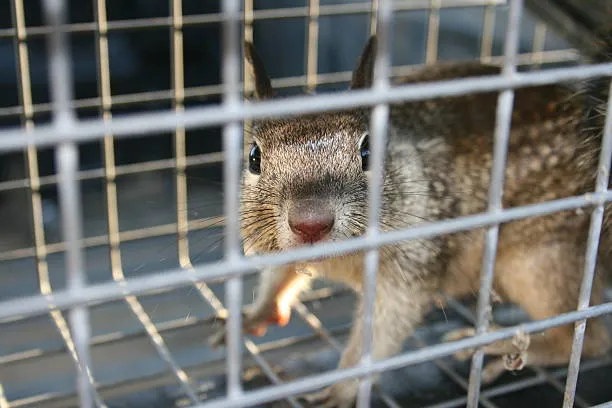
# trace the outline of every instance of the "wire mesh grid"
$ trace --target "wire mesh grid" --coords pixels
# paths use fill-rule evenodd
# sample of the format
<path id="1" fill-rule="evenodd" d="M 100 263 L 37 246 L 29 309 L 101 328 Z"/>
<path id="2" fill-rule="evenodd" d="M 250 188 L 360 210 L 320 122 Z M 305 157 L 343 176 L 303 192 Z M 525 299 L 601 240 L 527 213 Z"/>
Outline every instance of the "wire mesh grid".
<path id="1" fill-rule="evenodd" d="M 16 56 L 20 105 L 0 108 L 0 117 L 19 116 L 22 127 L 1 131 L 0 150 L 25 150 L 27 178 L 0 182 L 0 191 L 28 189 L 34 238 L 32 247 L 12 249 L 0 254 L 1 262 L 34 258 L 40 295 L 4 299 L 0 306 L 3 333 L 15 332 L 21 323 L 47 313 L 64 344 L 51 349 L 33 348 L 9 353 L 0 358 L 5 383 L 15 383 L 11 376 L 23 364 L 39 367 L 61 354 L 70 355 L 78 381 L 72 391 L 31 393 L 14 398 L 0 386 L 0 407 L 43 406 L 105 406 L 119 394 L 176 383 L 175 404 L 214 407 L 253 406 L 283 399 L 291 406 L 301 406 L 295 395 L 346 378 L 362 378 L 359 403 L 366 407 L 371 395 L 368 374 L 432 361 L 458 389 L 458 396 L 424 405 L 432 407 L 501 407 L 495 397 L 548 385 L 557 391 L 565 406 L 592 406 L 576 389 L 579 373 L 610 366 L 609 359 L 579 363 L 585 319 L 612 312 L 612 303 L 589 307 L 589 291 L 605 202 L 611 199 L 606 172 L 600 174 L 594 194 L 510 209 L 501 209 L 501 190 L 514 88 L 612 75 L 612 64 L 549 69 L 516 75 L 518 63 L 538 67 L 546 63 L 577 61 L 579 55 L 572 49 L 545 51 L 546 25 L 537 23 L 530 53 L 517 52 L 522 1 L 480 0 L 374 1 L 370 3 L 326 4 L 311 0 L 304 7 L 254 9 L 254 1 L 224 0 L 221 12 L 184 16 L 181 0 L 169 1 L 170 17 L 109 21 L 106 0 L 95 0 L 95 22 L 66 24 L 67 4 L 61 0 L 43 0 L 46 25 L 27 27 L 24 0 L 11 0 L 12 27 L 0 29 L 0 38 L 12 39 Z M 368 249 L 366 281 L 376 280 L 377 247 L 386 243 L 482 227 L 488 227 L 480 300 L 474 309 L 447 298 L 448 310 L 479 329 L 476 337 L 452 343 L 430 345 L 419 331 L 415 334 L 411 351 L 383 361 L 372 361 L 367 346 L 360 366 L 286 381 L 278 363 L 290 352 L 304 353 L 318 344 L 339 351 L 348 328 L 339 324 L 332 331 L 322 319 L 321 302 L 342 306 L 344 318 L 351 307 L 346 289 L 323 287 L 306 295 L 294 308 L 312 334 L 277 339 L 257 342 L 241 336 L 240 308 L 249 285 L 242 279 L 256 268 L 323 256 L 330 248 L 315 246 L 281 254 L 244 258 L 240 254 L 237 216 L 189 219 L 188 168 L 222 162 L 224 169 L 224 214 L 238 214 L 239 176 L 242 122 L 275 114 L 287 115 L 366 105 L 372 107 L 373 163 L 382 163 L 382 148 L 389 103 L 488 90 L 500 90 L 492 184 L 487 213 L 390 233 L 376 231 L 376 218 L 372 216 L 367 236 L 336 244 L 332 249 L 337 253 Z M 594 205 L 582 293 L 577 311 L 546 320 L 526 323 L 520 327 L 528 333 L 578 321 L 570 367 L 553 370 L 533 369 L 533 375 L 481 390 L 482 353 L 477 351 L 468 374 L 444 358 L 459 350 L 513 337 L 516 327 L 489 333 L 487 313 L 499 223 Z M 319 20 L 322 15 L 361 14 L 368 16 L 370 33 L 378 33 L 380 43 L 373 89 L 342 95 L 326 95 L 242 105 L 242 88 L 251 89 L 247 75 L 241 82 L 239 38 L 252 39 L 254 21 L 302 17 L 306 23 L 305 74 L 272 81 L 277 88 L 300 86 L 311 92 L 321 85 L 347 82 L 351 72 L 318 73 Z M 390 66 L 390 27 L 393 14 L 403 10 L 427 10 L 425 65 L 438 61 L 441 9 L 475 6 L 483 9 L 480 60 L 504 64 L 500 77 L 389 88 L 389 76 L 409 72 L 414 66 Z M 112 95 L 108 38 L 110 31 L 160 27 L 171 32 L 171 90 Z M 121 231 L 117 182 L 118 176 L 172 169 L 175 188 L 175 221 L 150 227 Z M 222 24 L 222 85 L 185 87 L 183 34 L 186 25 Z M 102 383 L 96 378 L 91 353 L 106 346 L 124 342 L 128 353 L 148 340 L 166 367 L 164 372 L 141 378 Z M 171 270 L 126 278 L 123 249 L 125 244 L 172 234 L 179 267 Z M 73 73 L 69 68 L 70 52 L 66 35 L 81 32 L 95 33 L 98 97 L 73 100 Z M 200 364 L 190 364 L 189 349 L 176 351 L 176 332 L 204 326 L 209 331 L 215 315 L 228 318 L 228 351 Z M 172 132 L 174 158 L 126 165 L 116 164 L 115 149 L 116 139 L 162 131 Z M 209 314 L 157 322 L 148 298 L 186 287 L 201 298 L 198 308 L 207 308 Z M 96 179 L 103 181 L 107 234 L 84 237 L 80 181 Z M 50 103 L 33 103 L 28 42 L 38 36 L 49 36 Z M 97 307 L 107 304 L 125 304 L 140 328 L 126 332 L 108 332 L 91 336 L 90 321 Z M 194 266 L 190 237 L 194 233 L 224 226 L 223 261 Z M 223 152 L 188 156 L 186 152 L 187 131 L 193 127 L 223 126 Z M 41 187 L 58 185 L 64 239 L 52 243 L 46 242 Z M 108 250 L 112 280 L 88 284 L 85 272 L 85 248 Z M 103 153 L 103 168 L 83 171 L 78 166 L 79 143 L 100 139 Z M 146 102 L 171 102 L 171 110 L 113 118 L 113 108 Z M 493 56 L 495 11 L 509 6 L 507 33 L 503 56 Z M 56 146 L 57 175 L 41 176 L 38 166 L 40 147 Z M 52 254 L 62 254 L 66 276 L 64 289 L 52 289 L 48 263 Z M 213 400 L 210 382 L 201 381 L 211 374 L 226 372 L 227 394 Z M 223 102 L 217 106 L 186 108 L 186 99 L 220 94 Z M 612 120 L 608 119 L 600 161 L 610 166 Z M 270 386 L 247 391 L 249 371 L 263 376 Z M 375 389 L 383 406 L 404 406 L 384 390 Z M 78 120 L 74 109 L 97 108 L 98 119 Z M 373 289 L 366 292 L 365 319 L 372 317 Z M 52 123 L 34 126 L 36 114 L 51 112 Z M 372 214 L 380 207 L 380 194 L 370 194 Z M 205 332 L 194 330 L 189 334 L 204 342 Z M 243 345 L 249 358 L 241 358 Z M 375 182 L 371 191 L 381 190 Z M 365 333 L 366 345 L 372 333 Z"/>

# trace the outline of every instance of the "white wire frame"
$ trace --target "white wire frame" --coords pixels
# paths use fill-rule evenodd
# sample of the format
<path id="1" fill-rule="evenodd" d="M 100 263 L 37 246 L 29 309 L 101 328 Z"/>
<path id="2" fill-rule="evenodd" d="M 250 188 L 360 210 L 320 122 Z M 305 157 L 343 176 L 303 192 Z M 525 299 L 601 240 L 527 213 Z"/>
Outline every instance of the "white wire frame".
<path id="1" fill-rule="evenodd" d="M 504 210 L 500 200 L 513 94 L 516 88 L 603 76 L 612 76 L 612 64 L 555 69 L 544 72 L 517 73 L 517 32 L 523 1 L 512 0 L 501 76 L 389 88 L 388 26 L 394 10 L 389 1 L 378 1 L 369 6 L 327 8 L 312 0 L 306 9 L 298 7 L 291 12 L 309 17 L 306 76 L 296 81 L 310 89 L 321 81 L 316 69 L 317 16 L 339 12 L 372 12 L 371 30 L 378 32 L 382 42 L 377 56 L 374 88 L 342 95 L 321 95 L 242 105 L 242 85 L 240 81 L 240 23 L 245 23 L 244 37 L 252 36 L 249 25 L 257 18 L 277 18 L 278 10 L 254 11 L 249 0 L 242 9 L 240 0 L 224 0 L 222 13 L 207 17 L 223 23 L 223 105 L 216 107 L 184 108 L 186 93 L 182 77 L 182 28 L 186 23 L 179 0 L 170 0 L 172 16 L 153 23 L 171 27 L 173 76 L 172 111 L 113 119 L 109 112 L 114 103 L 110 90 L 106 36 L 112 25 L 106 21 L 105 0 L 96 0 L 96 30 L 100 97 L 88 102 L 100 107 L 101 119 L 81 121 L 75 119 L 65 34 L 80 30 L 93 30 L 89 25 L 64 25 L 66 3 L 61 0 L 44 1 L 48 25 L 31 32 L 50 36 L 52 103 L 38 108 L 53 111 L 52 124 L 34 128 L 32 120 L 35 108 L 31 101 L 22 0 L 13 0 L 14 29 L 0 31 L 0 36 L 14 36 L 19 61 L 22 128 L 2 132 L 0 151 L 27 149 L 29 179 L 23 183 L 31 192 L 36 245 L 32 250 L 37 259 L 42 295 L 0 302 L 0 321 L 50 313 L 77 365 L 79 398 L 82 407 L 104 406 L 90 372 L 88 305 L 124 298 L 192 403 L 204 407 L 243 407 L 287 397 L 292 406 L 299 405 L 292 396 L 347 378 L 362 378 L 359 399 L 366 407 L 371 393 L 367 375 L 445 356 L 469 347 L 480 346 L 515 335 L 516 327 L 487 333 L 488 288 L 492 280 L 498 225 L 503 222 L 588 206 L 593 208 L 582 290 L 577 311 L 525 324 L 520 329 L 530 333 L 576 321 L 576 331 L 565 389 L 564 408 L 582 404 L 574 398 L 586 319 L 612 312 L 612 303 L 588 307 L 604 204 L 612 199 L 606 172 L 599 172 L 596 189 L 592 194 Z M 367 235 L 349 241 L 277 254 L 247 258 L 240 254 L 238 224 L 239 175 L 242 122 L 275 114 L 282 116 L 367 105 L 375 107 L 372 118 L 373 162 L 382 161 L 382 148 L 389 103 L 487 91 L 500 90 L 489 207 L 486 213 L 390 233 L 376 231 L 376 214 L 380 204 L 380 181 L 372 184 L 370 198 L 371 216 Z M 240 334 L 241 276 L 263 266 L 277 265 L 324 255 L 331 250 L 340 254 L 358 249 L 369 250 L 366 262 L 366 321 L 371 320 L 374 281 L 376 277 L 377 248 L 388 243 L 470 229 L 477 227 L 488 227 L 478 311 L 471 319 L 477 324 L 478 334 L 470 339 L 428 347 L 382 361 L 371 361 L 367 345 L 360 365 L 282 384 L 254 344 Z M 175 160 L 148 164 L 152 168 L 176 168 L 177 222 L 157 232 L 176 232 L 181 269 L 126 281 L 121 269 L 119 243 L 145 236 L 152 231 L 120 233 L 117 225 L 118 209 L 114 181 L 117 174 L 142 171 L 144 166 L 115 166 L 113 144 L 116 138 L 163 130 L 174 132 Z M 225 399 L 201 404 L 189 377 L 173 358 L 160 333 L 141 306 L 136 296 L 155 290 L 168 289 L 192 284 L 217 312 L 229 318 L 227 365 L 228 391 Z M 193 227 L 184 215 L 187 196 L 185 174 L 190 159 L 196 164 L 223 161 L 225 168 L 226 257 L 222 263 L 194 267 L 190 261 L 186 234 Z M 36 165 L 36 147 L 57 145 L 58 176 L 46 178 L 45 183 L 59 183 L 65 240 L 51 249 L 67 252 L 68 289 L 51 292 L 46 275 L 46 257 L 51 246 L 45 243 L 41 225 L 40 179 Z M 108 236 L 82 240 L 78 179 L 104 177 L 107 202 Z M 224 125 L 224 155 L 204 155 L 195 159 L 185 156 L 185 130 L 208 125 Z M 89 285 L 85 282 L 82 259 L 84 246 L 110 243 L 113 282 Z M 450 402 L 444 406 L 494 406 L 488 398 L 501 390 L 480 391 L 481 352 L 475 354 L 469 383 L 458 381 L 468 393 L 465 400 Z M 242 389 L 240 348 L 243 344 L 275 385 L 247 393 Z M 105 166 L 102 172 L 77 172 L 77 143 L 88 140 L 103 140 Z M 426 63 L 435 62 L 438 11 L 447 4 L 468 6 L 478 1 L 430 1 L 412 4 L 411 9 L 431 7 Z M 609 168 L 612 151 L 612 118 L 607 116 L 600 160 L 601 167 Z M 295 310 L 334 347 L 340 347 L 301 302 Z M 228 309 L 223 306 L 204 282 L 226 278 Z M 530 62 L 543 63 L 543 29 L 540 25 Z M 492 31 L 491 10 L 499 1 L 488 1 L 482 33 Z M 490 60 L 491 43 L 482 41 L 481 58 Z M 70 331 L 62 315 L 69 309 Z M 383 396 L 389 406 L 398 406 L 389 396 Z M 4 190 L 23 186 L 14 184 L 2 186 Z M 366 330 L 366 345 L 370 344 L 370 330 Z M 0 396 L 0 406 L 11 404 Z M 380 171 L 372 179 L 380 180 Z"/>

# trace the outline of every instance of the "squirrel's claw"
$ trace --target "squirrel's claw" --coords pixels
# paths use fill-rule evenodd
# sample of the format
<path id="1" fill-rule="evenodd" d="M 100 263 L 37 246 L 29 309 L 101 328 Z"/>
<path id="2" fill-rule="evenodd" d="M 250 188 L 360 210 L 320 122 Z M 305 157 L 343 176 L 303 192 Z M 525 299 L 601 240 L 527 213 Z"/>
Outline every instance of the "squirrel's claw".
<path id="1" fill-rule="evenodd" d="M 265 335 L 268 325 L 273 321 L 263 321 L 259 319 L 250 318 L 251 314 L 246 311 L 242 311 L 243 331 L 251 335 L 258 337 Z M 222 328 L 208 338 L 208 343 L 210 347 L 215 348 L 225 345 L 227 331 L 226 326 L 227 318 L 219 316 L 216 320 L 223 324 Z"/>

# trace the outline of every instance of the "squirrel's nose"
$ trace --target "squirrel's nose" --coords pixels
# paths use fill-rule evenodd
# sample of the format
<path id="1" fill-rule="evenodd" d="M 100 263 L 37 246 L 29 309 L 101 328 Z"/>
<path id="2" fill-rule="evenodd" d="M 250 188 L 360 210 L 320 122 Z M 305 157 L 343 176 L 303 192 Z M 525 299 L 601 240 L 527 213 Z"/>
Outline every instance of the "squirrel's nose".
<path id="1" fill-rule="evenodd" d="M 325 235 L 331 231 L 334 223 L 334 213 L 327 203 L 320 200 L 312 199 L 306 199 L 294 202 L 289 211 L 288 218 L 288 222 L 291 229 L 302 241 L 313 243 L 322 239 Z"/>

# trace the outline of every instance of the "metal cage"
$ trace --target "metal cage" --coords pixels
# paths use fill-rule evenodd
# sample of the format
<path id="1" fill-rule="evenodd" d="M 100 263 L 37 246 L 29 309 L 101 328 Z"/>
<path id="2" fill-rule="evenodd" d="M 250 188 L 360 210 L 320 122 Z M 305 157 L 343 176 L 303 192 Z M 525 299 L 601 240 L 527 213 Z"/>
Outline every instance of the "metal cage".
<path id="1" fill-rule="evenodd" d="M 27 176 L 0 180 L 0 193 L 27 192 L 26 206 L 33 239 L 31 243 L 0 252 L 0 403 L 0 407 L 60 407 L 155 406 L 149 402 L 119 402 L 124 395 L 165 388 L 165 406 L 246 407 L 281 401 L 293 407 L 301 406 L 294 396 L 349 378 L 360 378 L 359 406 L 366 407 L 375 393 L 384 407 L 403 406 L 386 390 L 372 390 L 368 375 L 432 362 L 455 389 L 453 395 L 432 398 L 429 407 L 500 407 L 499 396 L 550 387 L 564 407 L 612 407 L 609 393 L 593 402 L 577 391 L 578 375 L 612 366 L 610 358 L 580 363 L 580 355 L 586 319 L 612 313 L 612 303 L 588 306 L 604 203 L 612 199 L 606 170 L 600 173 L 594 193 L 509 210 L 501 208 L 501 193 L 514 90 L 521 87 L 612 76 L 612 64 L 581 64 L 579 52 L 570 46 L 546 50 L 546 39 L 554 33 L 544 21 L 536 20 L 528 52 L 520 49 L 521 19 L 525 14 L 523 0 L 401 0 L 343 1 L 303 0 L 304 5 L 258 8 L 254 0 L 223 0 L 218 11 L 184 14 L 182 0 L 168 1 L 168 15 L 148 18 L 110 19 L 106 0 L 93 0 L 92 21 L 68 22 L 68 3 L 64 0 L 42 0 L 43 24 L 28 24 L 28 14 L 37 7 L 24 0 L 10 0 L 10 25 L 0 28 L 0 40 L 13 44 L 19 102 L 0 106 L 0 118 L 19 119 L 21 126 L 0 128 L 0 154 L 23 152 Z M 266 256 L 244 257 L 240 249 L 238 206 L 243 125 L 252 119 L 310 113 L 361 106 L 372 106 L 373 163 L 382 163 L 381 141 L 385 132 L 389 103 L 499 90 L 494 158 L 488 210 L 482 214 L 386 233 L 371 229 L 365 236 L 325 246 L 317 246 Z M 449 298 L 448 313 L 477 327 L 477 336 L 452 343 L 433 344 L 416 332 L 407 351 L 386 360 L 372 362 L 367 351 L 357 367 L 292 378 L 279 368 L 290 353 L 305 354 L 322 346 L 338 352 L 351 312 L 351 297 L 343 288 L 322 285 L 304 296 L 295 308 L 303 326 L 290 337 L 280 329 L 261 341 L 242 336 L 240 307 L 247 302 L 253 274 L 258 268 L 359 249 L 368 251 L 365 281 L 372 283 L 376 276 L 377 247 L 397 241 L 461 231 L 478 227 L 488 228 L 478 305 L 466 305 Z M 588 207 L 592 217 L 582 291 L 577 311 L 540 321 L 521 322 L 500 331 L 488 331 L 488 314 L 499 223 L 584 207 Z M 243 104 L 243 94 L 252 86 L 242 64 L 241 39 L 252 39 L 255 22 L 301 18 L 305 48 L 301 74 L 274 78 L 274 86 L 312 91 L 323 85 L 347 83 L 350 71 L 319 72 L 320 22 L 325 16 L 360 15 L 381 39 L 372 90 L 289 97 L 283 100 Z M 519 329 L 529 333 L 573 322 L 576 326 L 571 362 L 566 369 L 530 369 L 531 373 L 481 390 L 480 377 L 484 355 L 476 353 L 469 370 L 458 368 L 444 359 L 457 351 L 513 337 Z M 407 72 L 417 65 L 435 63 L 439 58 L 441 17 L 446 10 L 478 10 L 481 21 L 477 58 L 503 64 L 500 76 L 389 87 L 390 77 Z M 170 39 L 170 87 L 166 89 L 114 94 L 108 38 L 115 32 L 147 28 L 163 30 Z M 170 170 L 174 193 L 169 216 L 150 225 L 127 228 L 121 212 L 119 179 L 133 175 Z M 186 28 L 216 24 L 221 29 L 221 83 L 192 86 L 185 85 L 184 37 Z M 402 12 L 422 12 L 426 23 L 424 54 L 420 64 L 402 64 L 392 61 L 392 21 Z M 188 192 L 188 172 L 197 166 L 223 165 L 223 213 L 188 216 L 194 200 Z M 71 66 L 70 35 L 81 33 L 92 34 L 97 76 L 96 96 L 75 98 L 75 71 Z M 160 133 L 171 134 L 172 158 L 121 165 L 116 158 L 116 142 Z M 49 101 L 35 99 L 32 82 L 32 41 L 46 38 Z M 222 128 L 222 151 L 188 155 L 188 131 L 205 128 Z M 171 248 L 174 263 L 159 261 L 145 274 L 126 267 L 126 252 L 150 249 L 139 257 L 158 256 L 158 247 Z M 216 315 L 228 317 L 228 344 L 225 352 L 202 354 L 206 334 L 211 332 Z M 51 240 L 42 192 L 46 186 L 58 189 L 62 237 Z M 213 239 L 212 230 L 224 229 L 221 259 L 206 255 L 202 261 L 195 243 Z M 103 159 L 100 166 L 83 170 L 80 165 L 81 146 L 92 141 L 99 144 Z M 503 37 L 503 55 L 494 55 L 494 35 L 498 10 L 506 12 L 507 22 Z M 612 151 L 612 118 L 608 115 L 600 160 L 602 167 L 609 169 Z M 84 211 L 97 204 L 103 219 L 95 233 L 84 234 Z M 58 174 L 41 172 L 39 153 L 52 150 Z M 89 180 L 98 183 L 99 197 L 85 206 L 81 186 Z M 134 106 L 146 102 L 163 109 L 116 115 L 116 108 Z M 380 206 L 379 185 L 373 184 L 369 202 L 374 214 Z M 367 287 L 365 316 L 371 316 L 374 287 Z M 192 106 L 189 102 L 218 95 L 219 103 Z M 545 14 L 556 3 L 542 0 L 534 8 Z M 158 364 L 136 361 L 136 356 L 157 355 Z M 117 316 L 131 316 L 122 328 L 112 324 Z M 564 26 L 558 13 L 550 13 L 551 25 Z M 75 381 L 70 388 L 57 379 L 62 375 Z M 117 365 L 100 367 L 106 358 L 118 360 Z M 159 318 L 157 310 L 166 306 L 174 309 Z M 198 193 L 206 199 L 217 192 L 204 189 Z M 565 27 L 576 37 L 582 33 L 573 25 Z M 105 272 L 93 279 L 90 271 L 97 268 Z M 89 110 L 93 117 L 79 118 L 80 112 Z M 190 298 L 176 309 L 176 298 Z M 24 279 L 29 289 L 15 289 Z M 49 344 L 42 341 L 44 336 L 56 336 Z M 132 368 L 134 376 L 120 374 Z"/>

